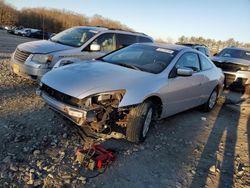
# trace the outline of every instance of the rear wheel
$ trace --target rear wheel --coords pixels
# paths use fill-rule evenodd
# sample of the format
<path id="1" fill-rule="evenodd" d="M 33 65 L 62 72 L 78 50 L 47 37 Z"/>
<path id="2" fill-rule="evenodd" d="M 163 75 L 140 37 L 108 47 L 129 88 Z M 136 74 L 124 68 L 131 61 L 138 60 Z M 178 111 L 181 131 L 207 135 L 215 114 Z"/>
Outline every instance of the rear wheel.
<path id="1" fill-rule="evenodd" d="M 204 111 L 208 112 L 209 111 L 213 109 L 217 102 L 218 96 L 218 92 L 217 88 L 215 88 L 210 95 L 209 99 L 208 100 L 204 105 Z"/>
<path id="2" fill-rule="evenodd" d="M 126 132 L 126 136 L 128 141 L 137 143 L 142 142 L 144 141 L 146 137 L 153 119 L 154 112 L 153 103 L 149 101 L 147 101 L 130 110 L 129 117 Z"/>

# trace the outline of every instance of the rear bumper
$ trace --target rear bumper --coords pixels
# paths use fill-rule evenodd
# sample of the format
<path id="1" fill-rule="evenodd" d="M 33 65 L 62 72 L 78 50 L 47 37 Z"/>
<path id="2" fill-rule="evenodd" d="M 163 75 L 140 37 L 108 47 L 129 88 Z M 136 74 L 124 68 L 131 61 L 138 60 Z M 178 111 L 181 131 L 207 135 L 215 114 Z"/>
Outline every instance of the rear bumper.
<path id="1" fill-rule="evenodd" d="M 51 69 L 47 68 L 44 68 L 44 65 L 38 64 L 27 59 L 24 63 L 19 62 L 17 61 L 12 57 L 10 64 L 10 67 L 11 71 L 20 76 L 24 77 L 28 79 L 36 80 L 39 79 L 46 73 Z"/>
<path id="2" fill-rule="evenodd" d="M 245 87 L 245 86 L 250 84 L 250 71 L 240 71 L 234 72 L 224 71 L 225 77 L 225 86 L 232 86 L 241 87 Z"/>
<path id="3" fill-rule="evenodd" d="M 68 105 L 56 100 L 48 95 L 44 92 L 39 89 L 37 89 L 36 92 L 37 95 L 41 96 L 46 103 L 50 106 L 50 108 L 66 117 L 78 125 L 82 125 L 86 122 L 87 118 L 88 110 L 84 110 Z"/>

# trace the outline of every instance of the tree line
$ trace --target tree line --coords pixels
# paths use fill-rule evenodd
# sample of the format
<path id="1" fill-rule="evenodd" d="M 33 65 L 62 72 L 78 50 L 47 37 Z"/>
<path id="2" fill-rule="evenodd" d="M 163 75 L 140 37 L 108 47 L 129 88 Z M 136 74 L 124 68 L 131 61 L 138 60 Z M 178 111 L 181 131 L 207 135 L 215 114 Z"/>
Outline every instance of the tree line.
<path id="1" fill-rule="evenodd" d="M 125 25 L 117 21 L 112 20 L 107 18 L 105 18 L 99 15 L 95 15 L 92 17 L 88 17 L 82 14 L 78 14 L 70 11 L 64 10 L 53 9 L 41 8 L 27 8 L 20 10 L 20 11 L 10 5 L 6 4 L 4 0 L 0 0 L 0 25 L 17 26 L 21 26 L 29 28 L 43 29 L 50 32 L 57 33 L 68 28 L 75 26 L 83 25 L 90 26 L 100 26 L 118 29 L 128 30 L 132 31 L 132 29 Z"/>
<path id="2" fill-rule="evenodd" d="M 189 37 L 181 36 L 178 40 L 178 42 L 183 43 L 188 43 L 203 44 L 207 46 L 211 51 L 212 53 L 216 53 L 226 47 L 235 47 L 250 48 L 250 43 L 244 43 L 237 41 L 232 38 L 229 39 L 225 41 L 219 40 L 210 39 L 206 39 L 202 37 Z"/>
<path id="3" fill-rule="evenodd" d="M 6 4 L 5 4 L 3 0 L 0 0 L 0 25 L 13 25 L 17 23 L 18 19 L 18 11 L 14 8 L 13 7 Z"/>
<path id="4" fill-rule="evenodd" d="M 78 14 L 70 11 L 54 9 L 38 8 L 28 8 L 20 10 L 20 11 L 13 7 L 5 3 L 4 0 L 0 0 L 0 26 L 3 25 L 21 26 L 29 28 L 43 29 L 50 32 L 57 33 L 68 28 L 79 25 L 94 26 L 101 26 L 111 28 L 121 29 L 126 30 L 132 31 L 134 30 L 125 25 L 119 22 L 103 17 L 99 15 L 95 15 L 92 17 L 88 17 L 82 14 Z M 210 39 L 206 39 L 202 37 L 189 37 L 181 36 L 178 40 L 178 42 L 185 43 L 192 43 L 203 44 L 209 47 L 212 53 L 216 53 L 222 49 L 229 46 L 242 47 L 246 48 L 250 48 L 250 43 L 244 43 L 236 41 L 232 38 L 225 41 L 219 40 Z M 167 40 L 160 39 L 156 39 L 157 42 L 173 43 L 173 39 L 168 36 Z"/>
<path id="5" fill-rule="evenodd" d="M 227 40 L 223 41 L 222 40 L 208 39 L 201 37 L 197 37 L 191 36 L 193 37 L 180 36 L 182 37 L 179 37 L 176 43 L 185 43 L 198 44 L 202 44 L 207 46 L 210 50 L 212 54 L 217 53 L 226 47 L 236 47 L 249 48 L 250 50 L 250 43 L 245 43 L 234 40 L 236 39 L 231 38 Z M 158 38 L 154 41 L 161 43 L 168 43 L 172 44 L 175 43 L 175 41 L 170 37 L 169 37 L 165 39 L 159 38 Z"/>

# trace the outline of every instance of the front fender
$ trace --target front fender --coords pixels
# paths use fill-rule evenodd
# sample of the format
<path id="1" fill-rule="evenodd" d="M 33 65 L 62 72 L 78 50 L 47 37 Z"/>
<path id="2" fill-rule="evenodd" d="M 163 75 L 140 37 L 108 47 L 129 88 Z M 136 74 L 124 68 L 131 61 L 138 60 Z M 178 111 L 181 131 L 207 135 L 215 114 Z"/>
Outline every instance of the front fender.
<path id="1" fill-rule="evenodd" d="M 119 107 L 123 107 L 140 104 L 141 103 L 148 98 L 153 96 L 157 96 L 161 98 L 159 94 L 159 91 L 161 86 L 161 82 L 157 82 L 159 83 L 153 84 L 151 85 L 146 83 L 142 86 L 138 88 L 132 89 L 131 88 L 127 90 L 122 100 L 119 105 Z"/>

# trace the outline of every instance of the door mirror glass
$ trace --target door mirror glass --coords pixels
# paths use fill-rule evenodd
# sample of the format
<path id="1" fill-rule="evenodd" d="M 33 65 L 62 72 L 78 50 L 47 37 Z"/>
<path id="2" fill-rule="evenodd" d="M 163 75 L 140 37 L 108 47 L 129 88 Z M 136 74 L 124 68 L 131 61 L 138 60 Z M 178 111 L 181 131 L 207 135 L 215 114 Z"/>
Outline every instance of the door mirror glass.
<path id="1" fill-rule="evenodd" d="M 193 70 L 188 68 L 178 68 L 177 71 L 177 75 L 180 76 L 192 76 L 193 72 Z"/>
<path id="2" fill-rule="evenodd" d="M 90 51 L 100 51 L 101 47 L 99 44 L 96 44 L 94 43 L 90 45 Z"/>

